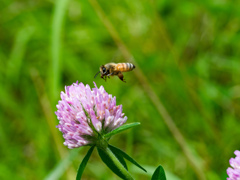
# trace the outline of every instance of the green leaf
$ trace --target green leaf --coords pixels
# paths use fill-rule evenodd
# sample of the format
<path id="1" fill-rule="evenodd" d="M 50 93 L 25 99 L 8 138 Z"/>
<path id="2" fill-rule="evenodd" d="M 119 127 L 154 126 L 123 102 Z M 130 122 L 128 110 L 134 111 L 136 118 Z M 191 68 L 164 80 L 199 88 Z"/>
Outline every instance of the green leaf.
<path id="1" fill-rule="evenodd" d="M 164 170 L 162 166 L 160 165 L 159 165 L 153 174 L 152 178 L 150 179 L 153 180 L 166 180 L 166 178 Z"/>
<path id="2" fill-rule="evenodd" d="M 118 155 L 123 157 L 138 167 L 144 171 L 147 172 L 144 168 L 140 165 L 131 157 L 120 149 L 109 144 L 109 146 L 108 146 L 114 154 L 118 154 Z"/>
<path id="3" fill-rule="evenodd" d="M 99 148 L 97 148 L 99 155 L 104 163 L 117 175 L 123 179 L 126 179 L 125 176 L 115 164 L 112 159 L 108 156 L 108 154 Z"/>
<path id="4" fill-rule="evenodd" d="M 128 129 L 138 125 L 140 125 L 140 123 L 138 122 L 134 122 L 136 123 L 131 123 L 123 125 L 115 129 L 107 134 L 104 135 L 104 137 L 111 137 L 111 136 L 121 132 Z"/>
<path id="5" fill-rule="evenodd" d="M 92 153 L 95 146 L 92 146 L 89 150 L 84 158 L 81 163 L 78 170 L 76 180 L 80 180 L 84 170 L 89 159 Z"/>
<path id="6" fill-rule="evenodd" d="M 113 151 L 112 152 L 117 158 L 122 165 L 123 165 L 126 170 L 128 170 L 127 164 L 126 163 L 122 155 L 118 154 Z"/>

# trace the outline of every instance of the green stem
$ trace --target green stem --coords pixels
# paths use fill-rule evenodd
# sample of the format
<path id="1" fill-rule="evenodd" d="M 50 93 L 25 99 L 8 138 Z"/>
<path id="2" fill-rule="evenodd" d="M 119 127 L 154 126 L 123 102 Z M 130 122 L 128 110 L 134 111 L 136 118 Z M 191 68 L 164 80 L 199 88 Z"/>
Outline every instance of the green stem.
<path id="1" fill-rule="evenodd" d="M 125 177 L 126 180 L 134 180 L 134 179 L 130 174 L 119 161 L 117 158 L 107 146 L 106 148 L 102 149 L 109 157 L 113 162 L 116 166 L 122 173 Z"/>

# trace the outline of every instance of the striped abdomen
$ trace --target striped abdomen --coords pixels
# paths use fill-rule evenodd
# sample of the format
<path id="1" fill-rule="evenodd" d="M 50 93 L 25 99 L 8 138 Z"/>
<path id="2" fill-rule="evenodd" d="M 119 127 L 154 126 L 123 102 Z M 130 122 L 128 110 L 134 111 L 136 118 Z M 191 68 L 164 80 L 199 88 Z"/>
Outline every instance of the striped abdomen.
<path id="1" fill-rule="evenodd" d="M 115 71 L 118 71 L 125 72 L 133 70 L 135 67 L 132 63 L 118 63 L 115 67 Z"/>

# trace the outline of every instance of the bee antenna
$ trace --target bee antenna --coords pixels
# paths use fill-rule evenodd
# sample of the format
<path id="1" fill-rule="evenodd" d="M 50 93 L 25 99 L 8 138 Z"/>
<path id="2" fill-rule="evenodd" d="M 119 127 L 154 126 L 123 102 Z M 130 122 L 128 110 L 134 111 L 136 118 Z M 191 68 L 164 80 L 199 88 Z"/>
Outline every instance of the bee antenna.
<path id="1" fill-rule="evenodd" d="M 100 72 L 99 70 L 94 77 L 95 79 L 97 76 Z"/>

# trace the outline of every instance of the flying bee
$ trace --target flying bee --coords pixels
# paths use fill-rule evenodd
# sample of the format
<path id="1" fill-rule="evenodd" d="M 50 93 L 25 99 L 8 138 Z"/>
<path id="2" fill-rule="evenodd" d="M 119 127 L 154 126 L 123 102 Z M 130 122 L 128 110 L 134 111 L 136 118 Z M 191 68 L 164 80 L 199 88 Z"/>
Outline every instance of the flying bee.
<path id="1" fill-rule="evenodd" d="M 101 78 L 102 78 L 106 81 L 107 76 L 109 79 L 110 77 L 111 76 L 118 75 L 116 76 L 120 77 L 118 78 L 124 82 L 127 82 L 123 79 L 123 75 L 122 72 L 127 72 L 133 70 L 135 67 L 136 66 L 131 63 L 110 63 L 100 66 L 100 71 L 96 73 L 96 74 L 94 78 L 96 78 L 96 77 L 100 72 L 101 74 Z"/>

